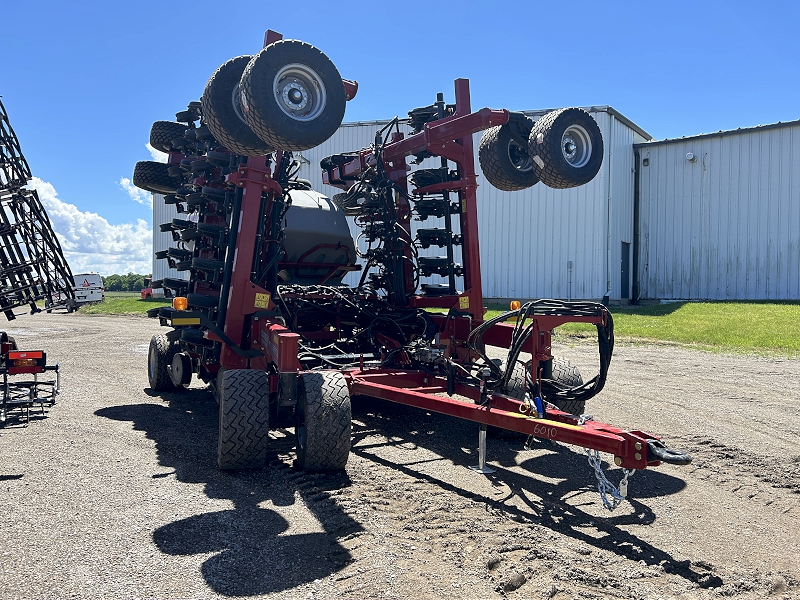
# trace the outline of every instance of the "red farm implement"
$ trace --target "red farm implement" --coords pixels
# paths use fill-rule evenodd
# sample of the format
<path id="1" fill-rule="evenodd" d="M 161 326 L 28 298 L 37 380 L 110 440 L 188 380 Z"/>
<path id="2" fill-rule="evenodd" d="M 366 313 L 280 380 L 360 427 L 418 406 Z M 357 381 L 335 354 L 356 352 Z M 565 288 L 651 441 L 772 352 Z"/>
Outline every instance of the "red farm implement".
<path id="1" fill-rule="evenodd" d="M 585 447 L 595 466 L 602 492 L 610 485 L 600 469 L 597 452 L 610 453 L 626 473 L 665 462 L 687 464 L 689 456 L 667 449 L 655 435 L 601 424 L 585 413 L 585 402 L 603 389 L 613 350 L 613 320 L 605 306 L 592 302 L 532 301 L 485 321 L 481 281 L 473 133 L 484 131 L 478 154 L 485 176 L 494 187 L 511 191 L 541 183 L 557 189 L 582 185 L 595 177 L 603 158 L 603 138 L 592 116 L 577 108 L 555 111 L 534 122 L 520 113 L 485 108 L 472 113 L 467 79 L 455 81 L 455 103 L 446 105 L 441 93 L 434 104 L 410 111 L 407 132 L 396 119 L 377 132 L 371 147 L 326 157 L 321 164 L 324 182 L 344 191 L 330 199 L 311 190 L 308 182 L 297 178 L 298 164 L 292 153 L 319 145 L 335 132 L 358 86 L 341 78 L 333 64 L 314 47 L 268 32 L 265 47 L 257 55 L 229 60 L 210 78 L 200 102 L 193 103 L 172 122 L 156 121 L 151 132 L 151 145 L 169 154 L 168 163 L 138 162 L 133 181 L 141 188 L 160 193 L 188 217 L 160 226 L 171 233 L 177 245 L 156 255 L 191 277 L 153 282 L 176 293 L 172 307 L 149 311 L 172 330 L 151 340 L 148 371 L 153 390 L 180 390 L 196 375 L 214 386 L 220 407 L 219 467 L 228 469 L 264 467 L 269 427 L 295 426 L 299 467 L 312 471 L 344 468 L 350 448 L 350 396 L 357 395 L 383 399 L 479 423 L 479 470 L 485 471 L 486 429 L 497 428 Z M 568 322 L 587 322 L 597 327 L 600 369 L 595 377 L 585 383 L 573 365 L 551 354 L 552 330 Z M 360 271 L 357 286 L 343 285 L 343 277 L 350 271 Z M 360 244 L 353 243 L 346 217 L 360 230 Z M 612 501 L 603 500 L 611 508 L 624 496 L 611 486 Z"/>

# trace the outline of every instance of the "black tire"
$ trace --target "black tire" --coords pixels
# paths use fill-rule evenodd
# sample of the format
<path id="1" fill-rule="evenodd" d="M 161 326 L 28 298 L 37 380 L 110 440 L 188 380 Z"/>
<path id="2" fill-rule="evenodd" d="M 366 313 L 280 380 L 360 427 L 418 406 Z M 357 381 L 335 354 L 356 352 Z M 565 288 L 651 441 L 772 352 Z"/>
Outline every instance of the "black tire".
<path id="1" fill-rule="evenodd" d="M 240 91 L 240 105 L 245 119 L 256 135 L 274 148 L 297 151 L 313 148 L 330 138 L 340 126 L 344 116 L 346 100 L 344 86 L 338 70 L 329 58 L 318 49 L 306 43 L 295 40 L 281 40 L 266 47 L 250 60 L 241 78 Z"/>
<path id="2" fill-rule="evenodd" d="M 158 392 L 176 390 L 170 378 L 169 370 L 172 360 L 175 354 L 179 349 L 178 345 L 170 341 L 163 335 L 156 335 L 151 338 L 148 355 L 148 378 L 151 390 Z"/>
<path id="3" fill-rule="evenodd" d="M 521 146 L 514 140 L 506 126 L 488 128 L 482 135 L 479 146 L 479 162 L 484 175 L 489 183 L 497 189 L 505 191 L 517 191 L 529 188 L 539 182 L 527 149 Z"/>
<path id="4" fill-rule="evenodd" d="M 533 162 L 533 167 L 540 180 L 549 187 L 559 189 L 575 187 L 591 181 L 599 171 L 603 158 L 603 138 L 599 127 L 593 117 L 587 112 L 578 108 L 566 108 L 547 113 L 534 124 L 529 137 L 529 154 Z"/>
<path id="5" fill-rule="evenodd" d="M 526 389 L 526 369 L 523 363 L 517 362 L 514 368 L 506 389 L 505 394 L 512 398 L 520 401 L 524 400 Z M 527 437 L 526 434 L 493 426 L 487 426 L 487 435 L 494 438 L 510 440 L 525 437 Z"/>
<path id="6" fill-rule="evenodd" d="M 238 103 L 235 99 L 242 74 L 251 58 L 250 56 L 239 56 L 228 61 L 219 67 L 207 83 L 201 99 L 205 124 L 217 140 L 230 151 L 247 156 L 262 156 L 272 152 L 273 148 L 254 133 L 241 114 Z"/>
<path id="7" fill-rule="evenodd" d="M 351 421 L 352 417 L 350 395 L 344 376 L 339 372 L 329 371 L 300 372 L 297 390 L 297 417 L 296 426 L 298 466 L 307 471 L 326 471 L 343 469 L 347 462 L 351 445 Z"/>
<path id="8" fill-rule="evenodd" d="M 223 470 L 246 469 L 261 469 L 266 463 L 269 427 L 269 384 L 266 372 L 258 370 L 238 369 L 224 371 L 220 382 L 219 395 L 219 424 L 218 467 Z"/>
<path id="9" fill-rule="evenodd" d="M 577 367 L 568 360 L 561 358 L 553 358 L 552 365 L 552 379 L 561 384 L 572 388 L 582 385 L 584 381 Z M 583 414 L 585 410 L 585 400 L 570 400 L 548 399 L 560 409 L 571 414 L 578 415 Z"/>
<path id="10" fill-rule="evenodd" d="M 16 341 L 14 337 L 9 335 L 4 331 L 0 331 L 0 343 L 7 343 L 11 345 L 11 350 L 14 351 L 18 350 L 18 346 Z"/>
<path id="11" fill-rule="evenodd" d="M 156 149 L 162 152 L 168 153 L 172 151 L 172 140 L 183 137 L 187 128 L 185 124 L 169 121 L 157 121 L 152 124 L 150 135 L 150 145 Z"/>
<path id="12" fill-rule="evenodd" d="M 153 193 L 166 194 L 173 194 L 180 185 L 180 179 L 172 176 L 168 174 L 169 165 L 165 163 L 161 163 L 153 161 L 138 161 L 135 166 L 132 181 L 135 186 Z"/>

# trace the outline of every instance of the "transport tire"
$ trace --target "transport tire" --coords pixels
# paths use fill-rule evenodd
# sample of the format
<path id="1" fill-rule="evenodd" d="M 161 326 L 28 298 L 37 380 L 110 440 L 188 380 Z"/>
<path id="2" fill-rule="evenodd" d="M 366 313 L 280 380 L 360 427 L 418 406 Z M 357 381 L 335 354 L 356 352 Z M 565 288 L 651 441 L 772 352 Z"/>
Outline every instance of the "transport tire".
<path id="1" fill-rule="evenodd" d="M 259 370 L 246 369 L 224 370 L 219 384 L 219 424 L 218 467 L 223 470 L 248 469 L 259 469 L 264 467 L 266 463 L 269 427 L 269 385 L 267 373 Z"/>
<path id="2" fill-rule="evenodd" d="M 174 355 L 178 352 L 179 348 L 177 344 L 169 340 L 163 335 L 156 335 L 151 338 L 148 355 L 148 378 L 151 390 L 158 392 L 175 390 L 175 387 L 171 380 L 169 370 Z"/>
<path id="3" fill-rule="evenodd" d="M 346 100 L 344 86 L 338 70 L 329 58 L 317 48 L 298 40 L 281 40 L 266 47 L 252 58 L 242 74 L 239 100 L 243 116 L 257 136 L 274 148 L 297 151 L 313 148 L 330 138 L 340 125 L 344 116 Z"/>
<path id="4" fill-rule="evenodd" d="M 347 462 L 351 445 L 351 422 L 352 416 L 349 390 L 343 375 L 339 372 L 331 371 L 300 372 L 297 390 L 298 398 L 296 416 L 297 456 L 298 466 L 307 471 L 326 471 L 343 469 Z"/>
<path id="5" fill-rule="evenodd" d="M 479 144 L 479 162 L 484 175 L 489 183 L 495 188 L 505 191 L 517 191 L 526 189 L 538 183 L 539 179 L 534 170 L 527 148 L 521 146 L 512 137 L 507 126 L 499 126 L 490 128 L 484 131 Z"/>
<path id="6" fill-rule="evenodd" d="M 561 358 L 554 357 L 552 363 L 552 379 L 557 382 L 570 388 L 582 385 L 584 382 L 577 366 L 573 365 L 569 360 Z M 560 409 L 571 414 L 578 415 L 583 414 L 585 410 L 585 400 L 567 400 L 567 401 L 555 399 L 556 400 L 550 401 Z"/>
<path id="7" fill-rule="evenodd" d="M 559 189 L 575 187 L 591 181 L 599 171 L 603 158 L 603 141 L 600 129 L 593 117 L 587 112 L 578 108 L 566 108 L 547 113 L 534 124 L 529 137 L 529 154 L 533 162 L 533 167 L 540 180 L 549 187 Z"/>
<path id="8" fill-rule="evenodd" d="M 242 116 L 237 98 L 240 78 L 251 57 L 247 56 L 239 56 L 228 61 L 219 67 L 207 82 L 201 100 L 205 124 L 216 139 L 227 149 L 238 154 L 248 156 L 262 156 L 272 152 L 274 148 L 257 136 Z"/>
<path id="9" fill-rule="evenodd" d="M 153 193 L 166 194 L 173 194 L 180 185 L 180 179 L 172 176 L 168 174 L 169 165 L 165 163 L 161 163 L 153 161 L 140 161 L 135 164 L 132 182 L 135 186 Z"/>
<path id="10" fill-rule="evenodd" d="M 150 145 L 157 150 L 166 153 L 172 152 L 173 147 L 171 142 L 175 139 L 184 137 L 187 125 L 180 123 L 169 121 L 155 121 L 151 127 L 150 134 Z"/>

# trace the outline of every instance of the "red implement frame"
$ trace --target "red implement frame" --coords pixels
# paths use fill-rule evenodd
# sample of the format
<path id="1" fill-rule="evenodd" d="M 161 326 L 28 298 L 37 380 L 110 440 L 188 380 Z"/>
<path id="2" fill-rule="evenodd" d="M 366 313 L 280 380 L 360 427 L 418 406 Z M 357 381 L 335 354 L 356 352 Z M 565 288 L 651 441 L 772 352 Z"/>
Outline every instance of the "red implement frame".
<path id="1" fill-rule="evenodd" d="M 464 266 L 464 293 L 435 297 L 413 296 L 410 305 L 421 308 L 436 307 L 460 311 L 454 315 L 433 315 L 446 355 L 458 361 L 472 359 L 465 340 L 474 328 L 483 321 L 483 300 L 481 282 L 476 195 L 477 185 L 472 134 L 510 121 L 509 111 L 485 109 L 471 112 L 468 80 L 455 80 L 455 112 L 451 116 L 425 124 L 422 132 L 406 137 L 395 132 L 384 147 L 383 157 L 388 175 L 400 189 L 408 191 L 406 157 L 426 151 L 457 163 L 459 180 L 411 190 L 413 195 L 447 190 L 458 195 Z M 617 465 L 638 470 L 660 463 L 656 460 L 648 460 L 647 442 L 658 437 L 641 431 L 629 431 L 551 409 L 543 419 L 531 414 L 527 404 L 500 394 L 482 395 L 477 388 L 455 384 L 455 396 L 447 396 L 447 378 L 421 371 L 363 368 L 343 371 L 351 394 L 379 398 L 518 432 L 613 454 Z M 247 164 L 228 176 L 227 181 L 243 190 L 224 332 L 237 348 L 224 343 L 219 362 L 225 369 L 248 368 L 266 369 L 272 363 L 279 374 L 301 370 L 297 355 L 299 337 L 276 318 L 270 292 L 251 283 L 259 218 L 266 218 L 280 187 L 269 171 L 265 157 L 248 157 Z M 534 365 L 552 358 L 550 345 L 552 329 L 567 322 L 601 323 L 603 317 L 533 316 L 534 330 L 523 350 L 531 353 Z M 323 173 L 325 183 L 345 189 L 375 162 L 371 150 L 363 150 L 355 159 Z M 513 327 L 500 323 L 485 332 L 483 340 L 487 345 L 509 348 Z M 411 211 L 407 200 L 398 195 L 398 222 L 411 239 Z M 278 375 L 270 374 L 270 388 L 276 390 Z M 281 38 L 268 31 L 267 44 Z M 207 337 L 221 342 L 221 337 L 208 333 Z M 280 152 L 275 164 L 281 164 Z"/>

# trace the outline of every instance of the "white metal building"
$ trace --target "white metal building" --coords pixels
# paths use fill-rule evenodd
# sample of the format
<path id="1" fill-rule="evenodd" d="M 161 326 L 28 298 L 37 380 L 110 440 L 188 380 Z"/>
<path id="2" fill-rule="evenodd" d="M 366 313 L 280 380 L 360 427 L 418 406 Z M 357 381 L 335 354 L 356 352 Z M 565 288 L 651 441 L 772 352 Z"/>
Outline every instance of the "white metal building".
<path id="1" fill-rule="evenodd" d="M 800 121 L 784 123 L 635 145 L 640 164 L 639 187 L 638 285 L 640 299 L 739 299 L 800 299 Z"/>
<path id="2" fill-rule="evenodd" d="M 599 299 L 607 294 L 613 299 L 630 297 L 632 279 L 631 254 L 633 235 L 634 144 L 652 139 L 646 132 L 609 106 L 586 107 L 598 122 L 604 139 L 604 159 L 600 171 L 593 181 L 583 186 L 566 190 L 553 190 L 540 183 L 524 191 L 506 192 L 495 189 L 483 177 L 476 163 L 479 176 L 478 202 L 483 291 L 485 297 L 522 299 L 547 297 L 558 298 Z M 324 144 L 301 153 L 303 163 L 300 176 L 310 180 L 314 188 L 323 193 L 334 194 L 340 190 L 322 184 L 319 161 L 332 154 L 358 150 L 373 144 L 376 131 L 390 121 L 346 123 Z M 438 166 L 438 159 L 430 159 L 419 166 L 426 168 Z M 539 110 L 524 112 L 535 119 L 549 111 Z M 479 133 L 473 137 L 477 163 Z M 426 280 L 437 284 L 436 277 Z"/>
<path id="3" fill-rule="evenodd" d="M 600 299 L 607 295 L 613 300 L 630 297 L 632 289 L 633 201 L 634 195 L 634 144 L 653 139 L 646 132 L 609 106 L 586 107 L 597 121 L 604 139 L 604 158 L 600 171 L 593 181 L 583 186 L 565 190 L 550 189 L 540 183 L 524 191 L 506 192 L 495 189 L 482 176 L 479 165 L 478 207 L 484 297 L 518 299 L 543 298 Z M 322 184 L 320 160 L 328 155 L 359 150 L 373 144 L 376 131 L 388 124 L 387 120 L 343 124 L 331 138 L 318 147 L 295 154 L 301 161 L 300 177 L 310 180 L 314 189 L 331 196 L 341 190 Z M 154 198 L 154 252 L 173 245 L 170 233 L 160 233 L 158 225 L 178 216 L 173 205 L 165 205 L 157 194 Z M 169 270 L 165 260 L 154 261 L 153 278 L 187 277 L 188 273 Z M 535 120 L 549 110 L 537 110 L 524 112 Z M 437 167 L 439 158 L 426 160 L 420 168 Z M 347 276 L 346 283 L 356 284 L 358 273 Z M 474 135 L 476 162 L 480 135 Z M 420 255 L 436 255 L 438 249 L 433 248 Z M 423 281 L 432 283 L 441 282 L 436 276 Z M 436 227 L 435 220 L 428 220 L 425 226 Z M 401 123 L 401 130 L 407 133 L 409 129 Z M 353 227 L 354 238 L 359 231 Z"/>
<path id="4" fill-rule="evenodd" d="M 153 253 L 176 245 L 170 232 L 160 232 L 159 225 L 166 223 L 170 223 L 173 219 L 178 217 L 186 219 L 187 215 L 179 215 L 174 204 L 165 204 L 163 194 L 153 194 Z M 179 271 L 169 268 L 166 260 L 157 260 L 153 257 L 152 277 L 154 282 L 166 278 L 189 279 L 189 271 Z M 156 289 L 153 294 L 158 295 L 163 293 L 163 289 Z"/>

